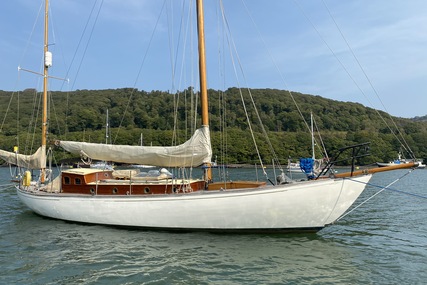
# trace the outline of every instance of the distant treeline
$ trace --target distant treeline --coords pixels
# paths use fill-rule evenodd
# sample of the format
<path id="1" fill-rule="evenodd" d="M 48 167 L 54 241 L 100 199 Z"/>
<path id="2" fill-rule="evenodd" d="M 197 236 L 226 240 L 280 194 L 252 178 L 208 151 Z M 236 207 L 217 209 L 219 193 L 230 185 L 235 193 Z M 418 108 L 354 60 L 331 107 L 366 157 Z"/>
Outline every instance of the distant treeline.
<path id="1" fill-rule="evenodd" d="M 395 159 L 399 151 L 408 157 L 398 140 L 406 141 L 419 159 L 427 158 L 427 116 L 408 119 L 394 117 L 392 122 L 388 114 L 356 103 L 335 101 L 316 96 L 293 92 L 291 97 L 289 91 L 269 89 L 243 89 L 231 88 L 225 91 L 209 90 L 210 129 L 214 156 L 222 163 L 252 163 L 257 161 L 245 113 L 241 101 L 245 101 L 249 118 L 256 136 L 261 154 L 267 164 L 272 157 L 258 121 L 262 121 L 277 155 L 286 163 L 287 159 L 311 156 L 311 137 L 308 127 L 312 113 L 325 145 L 330 154 L 344 146 L 370 141 L 371 155 L 360 160 L 360 164 L 369 164 L 379 161 L 389 161 Z M 49 97 L 49 140 L 63 139 L 78 140 L 103 143 L 107 141 L 116 144 L 172 145 L 182 143 L 190 137 L 194 128 L 200 126 L 200 121 L 194 119 L 194 110 L 200 113 L 198 95 L 193 92 L 192 88 L 173 94 L 161 91 L 146 92 L 128 88 L 103 90 L 79 90 L 71 92 L 50 92 Z M 35 149 L 40 140 L 41 100 L 41 93 L 31 88 L 20 92 L 13 92 L 0 91 L 0 118 L 1 122 L 0 149 L 11 149 L 19 143 L 23 152 L 23 145 Z M 57 160 L 71 157 L 59 149 L 55 149 Z M 106 139 L 107 109 L 110 133 Z M 300 111 L 307 123 L 300 117 Z M 256 105 L 257 113 L 252 103 Z"/>

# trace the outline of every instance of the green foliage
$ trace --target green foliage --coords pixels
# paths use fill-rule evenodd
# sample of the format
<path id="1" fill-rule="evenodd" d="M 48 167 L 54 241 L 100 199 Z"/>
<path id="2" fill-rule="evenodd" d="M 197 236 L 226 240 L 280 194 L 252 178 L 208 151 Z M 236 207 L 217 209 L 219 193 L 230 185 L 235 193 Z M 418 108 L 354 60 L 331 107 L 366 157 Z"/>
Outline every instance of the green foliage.
<path id="1" fill-rule="evenodd" d="M 377 161 L 387 161 L 395 159 L 400 148 L 400 144 L 395 137 L 397 130 L 390 130 L 383 120 L 378 117 L 377 111 L 357 103 L 341 102 L 295 92 L 291 94 L 300 108 L 297 109 L 288 91 L 269 89 L 240 90 L 236 88 L 230 88 L 225 91 L 209 90 L 210 128 L 212 132 L 213 152 L 226 163 L 252 163 L 257 161 L 257 155 L 254 149 L 242 101 L 246 102 L 248 115 L 262 156 L 265 163 L 270 163 L 272 158 L 258 119 L 259 115 L 269 136 L 277 155 L 285 162 L 289 157 L 294 158 L 311 156 L 311 140 L 307 126 L 301 118 L 300 111 L 308 123 L 311 111 L 313 113 L 327 149 L 330 153 L 344 146 L 369 141 L 371 142 L 371 156 L 361 159 L 360 163 L 367 164 Z M 106 113 L 108 108 L 112 143 L 138 145 L 142 133 L 144 145 L 166 145 L 182 143 L 190 137 L 195 126 L 200 126 L 200 120 L 194 121 L 193 111 L 201 109 L 195 107 L 199 101 L 192 88 L 173 94 L 161 91 L 146 92 L 128 88 L 101 90 L 78 90 L 71 92 L 52 92 L 49 97 L 50 101 L 49 142 L 58 139 L 79 140 L 105 143 Z M 41 94 L 32 89 L 28 89 L 21 92 L 13 92 L 0 91 L 0 119 L 2 123 L 0 131 L 0 149 L 12 149 L 14 145 L 28 143 L 28 151 L 40 142 L 41 109 L 40 104 Z M 422 116 L 413 120 L 400 118 L 393 118 L 408 143 L 419 158 L 427 158 L 427 123 Z M 387 114 L 380 112 L 390 127 L 394 125 L 388 118 Z M 58 149 L 59 158 L 69 156 Z M 257 114 L 251 100 L 256 103 Z M 230 127 L 224 134 L 225 126 Z M 172 132 L 176 124 L 176 133 Z M 223 150 L 222 146 L 227 146 L 227 150 Z"/>

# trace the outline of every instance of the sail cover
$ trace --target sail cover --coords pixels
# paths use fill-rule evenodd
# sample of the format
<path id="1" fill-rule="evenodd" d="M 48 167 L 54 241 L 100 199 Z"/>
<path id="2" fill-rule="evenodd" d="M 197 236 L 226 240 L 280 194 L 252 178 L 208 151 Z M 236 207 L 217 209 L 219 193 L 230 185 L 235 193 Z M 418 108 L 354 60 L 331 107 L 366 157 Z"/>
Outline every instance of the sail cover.
<path id="1" fill-rule="evenodd" d="M 209 126 L 203 126 L 195 131 L 192 137 L 182 145 L 165 147 L 161 146 L 141 146 L 119 145 L 114 145 L 91 143 L 68 141 L 60 141 L 56 143 L 70 153 L 77 154 L 98 160 L 134 164 L 138 164 L 153 165 L 167 167 L 181 167 L 198 166 L 211 161 L 212 154 L 209 130 Z"/>
<path id="2" fill-rule="evenodd" d="M 30 169 L 40 169 L 46 167 L 46 147 L 44 146 L 38 149 L 34 154 L 30 155 L 19 154 L 14 152 L 10 152 L 2 150 L 0 150 L 0 158 L 6 161 L 6 163 Z"/>

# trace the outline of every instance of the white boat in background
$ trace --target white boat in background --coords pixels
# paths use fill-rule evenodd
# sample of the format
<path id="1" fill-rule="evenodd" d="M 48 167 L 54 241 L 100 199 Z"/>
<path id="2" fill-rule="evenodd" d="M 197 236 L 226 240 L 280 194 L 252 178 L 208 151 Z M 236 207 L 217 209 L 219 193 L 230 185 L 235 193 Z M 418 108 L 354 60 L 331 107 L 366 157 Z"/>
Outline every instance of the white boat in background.
<path id="1" fill-rule="evenodd" d="M 134 164 L 133 164 L 129 166 L 132 166 L 130 167 L 136 168 L 140 168 L 144 169 L 151 168 L 155 168 L 155 166 L 151 165 Z"/>
<path id="2" fill-rule="evenodd" d="M 426 166 L 423 162 L 422 160 L 412 159 L 406 159 L 402 158 L 402 155 L 399 151 L 398 156 L 399 157 L 395 160 L 391 161 L 387 163 L 381 162 L 377 162 L 376 164 L 380 167 L 392 166 L 397 165 L 405 164 L 410 163 L 415 163 L 417 164 L 416 168 L 420 169 L 424 169 Z"/>
<path id="3" fill-rule="evenodd" d="M 398 156 L 399 157 L 395 160 L 388 162 L 389 163 L 383 162 L 379 162 L 375 163 L 380 167 L 383 167 L 397 165 L 408 163 L 404 160 L 402 160 L 401 154 L 399 151 Z"/>
<path id="4" fill-rule="evenodd" d="M 415 162 L 417 164 L 416 168 L 421 169 L 427 168 L 426 167 L 426 166 L 423 162 L 422 160 L 406 160 L 405 164 L 406 163 L 410 163 Z"/>
<path id="5" fill-rule="evenodd" d="M 114 166 L 112 163 L 106 161 L 102 161 L 92 162 L 92 160 L 93 159 L 89 158 L 90 163 L 89 161 L 90 168 L 102 169 L 107 170 L 113 170 Z M 105 130 L 106 128 L 105 135 L 105 143 L 106 145 L 111 144 L 110 133 L 109 113 L 109 111 L 107 108 L 106 113 L 106 123 Z M 85 163 L 84 159 L 83 162 Z"/>
<path id="6" fill-rule="evenodd" d="M 287 165 L 286 170 L 287 172 L 296 173 L 302 173 L 301 166 L 300 168 L 300 163 L 296 162 L 289 162 Z"/>
<path id="7" fill-rule="evenodd" d="M 418 166 L 417 167 L 418 169 L 422 169 L 426 168 L 426 167 L 425 163 L 424 165 L 422 161 L 418 161 Z"/>
<path id="8" fill-rule="evenodd" d="M 310 111 L 310 124 L 311 142 L 311 146 L 312 154 L 311 158 L 300 158 L 299 162 L 291 162 L 290 158 L 288 161 L 287 167 L 286 169 L 288 173 L 302 173 L 308 175 L 306 176 L 314 177 L 318 174 L 325 165 L 325 164 L 329 159 L 325 149 L 321 150 L 324 155 L 325 159 L 316 159 L 315 150 L 316 143 L 314 133 L 315 135 L 314 128 L 314 118 L 312 113 Z M 319 134 L 319 138 L 321 139 Z M 323 141 L 322 144 L 323 146 Z"/>
<path id="9" fill-rule="evenodd" d="M 62 170 L 54 180 L 46 164 L 47 104 L 48 70 L 51 65 L 51 54 L 49 50 L 48 31 L 45 31 L 44 48 L 45 59 L 44 70 L 44 110 L 42 126 L 42 143 L 38 151 L 30 156 L 2 151 L 0 155 L 10 163 L 41 171 L 37 177 L 32 176 L 30 170 L 25 173 L 17 188 L 17 194 L 23 203 L 37 214 L 51 218 L 84 223 L 182 231 L 263 232 L 316 231 L 333 223 L 347 211 L 360 195 L 371 178 L 373 173 L 415 166 L 410 164 L 337 174 L 326 171 L 310 180 L 298 181 L 288 180 L 283 172 L 275 181 L 215 181 L 212 175 L 211 166 L 212 151 L 209 127 L 205 56 L 205 47 L 203 19 L 203 1 L 197 0 L 200 79 L 201 125 L 185 143 L 175 146 L 137 146 L 102 144 L 68 141 L 57 141 L 56 145 L 71 153 L 83 155 L 95 160 L 132 164 L 151 165 L 182 168 L 203 166 L 203 178 L 175 177 L 161 171 L 155 176 L 142 176 L 134 169 L 116 171 L 108 169 L 81 168 Z M 357 154 L 365 145 L 356 145 L 343 149 Z M 46 1 L 45 14 L 45 28 L 49 27 L 48 22 L 48 1 Z M 351 157 L 353 165 L 357 156 Z"/>
<path id="10" fill-rule="evenodd" d="M 130 167 L 139 169 L 143 169 L 154 168 L 157 166 L 151 165 L 137 164 L 133 164 L 131 165 L 130 166 Z M 143 136 L 141 132 L 140 137 L 140 145 L 142 148 L 143 144 Z"/>
<path id="11" fill-rule="evenodd" d="M 92 163 L 90 164 L 90 168 L 99 169 L 113 170 L 113 168 L 114 168 L 112 164 L 111 164 L 103 161 L 99 161 L 99 162 Z"/>

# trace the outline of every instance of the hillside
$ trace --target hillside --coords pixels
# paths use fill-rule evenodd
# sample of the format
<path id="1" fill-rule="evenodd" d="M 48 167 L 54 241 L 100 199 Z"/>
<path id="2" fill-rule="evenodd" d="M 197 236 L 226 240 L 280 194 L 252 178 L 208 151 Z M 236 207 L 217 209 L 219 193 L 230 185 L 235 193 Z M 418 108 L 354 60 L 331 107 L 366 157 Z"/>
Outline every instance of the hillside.
<path id="1" fill-rule="evenodd" d="M 417 116 L 411 119 L 414 121 L 425 122 L 427 122 L 427 115 L 423 116 Z"/>
<path id="2" fill-rule="evenodd" d="M 125 88 L 104 90 L 79 90 L 71 92 L 51 92 L 50 106 L 49 139 L 72 139 L 96 142 L 105 142 L 106 113 L 108 108 L 112 142 L 116 144 L 139 144 L 142 135 L 144 144 L 161 145 L 169 145 L 173 142 L 184 142 L 190 135 L 189 127 L 194 125 L 191 106 L 198 103 L 190 88 L 174 96 L 166 92 L 158 91 L 148 92 Z M 371 141 L 371 156 L 362 161 L 367 164 L 377 161 L 388 161 L 394 159 L 400 149 L 400 145 L 386 124 L 393 126 L 386 113 L 379 112 L 385 120 L 380 118 L 377 111 L 357 103 L 335 101 L 317 96 L 298 93 L 292 93 L 305 119 L 309 120 L 310 112 L 314 113 L 315 119 L 327 149 L 331 151 L 343 146 L 367 141 Z M 285 159 L 310 155 L 310 135 L 288 91 L 269 89 L 252 89 L 251 93 L 256 104 L 261 119 L 279 156 Z M 219 155 L 226 163 L 245 163 L 255 161 L 256 156 L 250 143 L 251 139 L 247 131 L 248 126 L 241 103 L 241 96 L 238 88 L 231 88 L 225 91 L 209 90 L 210 118 L 214 156 Z M 39 123 L 31 121 L 32 114 L 40 111 L 38 105 L 34 109 L 34 102 L 40 102 L 40 94 L 31 89 L 16 93 L 0 91 L 0 114 L 2 122 L 0 137 L 0 148 L 11 149 L 18 139 L 21 143 L 30 140 L 26 133 L 30 126 L 38 126 Z M 427 122 L 422 119 L 392 118 L 418 158 L 427 158 Z M 257 121 L 253 107 L 249 103 L 248 112 L 252 120 Z M 174 111 L 176 109 L 177 137 L 173 137 Z M 260 145 L 260 149 L 268 162 L 267 146 Z M 251 101 L 247 90 L 243 90 L 242 96 L 247 103 Z M 226 156 L 220 147 L 225 141 L 228 145 Z M 231 127 L 225 136 L 221 131 L 225 126 Z M 252 128 L 260 133 L 259 124 L 255 123 Z M 31 141 L 36 145 L 39 136 L 35 136 Z M 59 158 L 68 156 L 59 151 Z M 264 141 L 261 135 L 257 135 L 260 142 Z M 232 147 L 230 142 L 237 143 Z M 19 99 L 19 111 L 17 105 Z"/>

